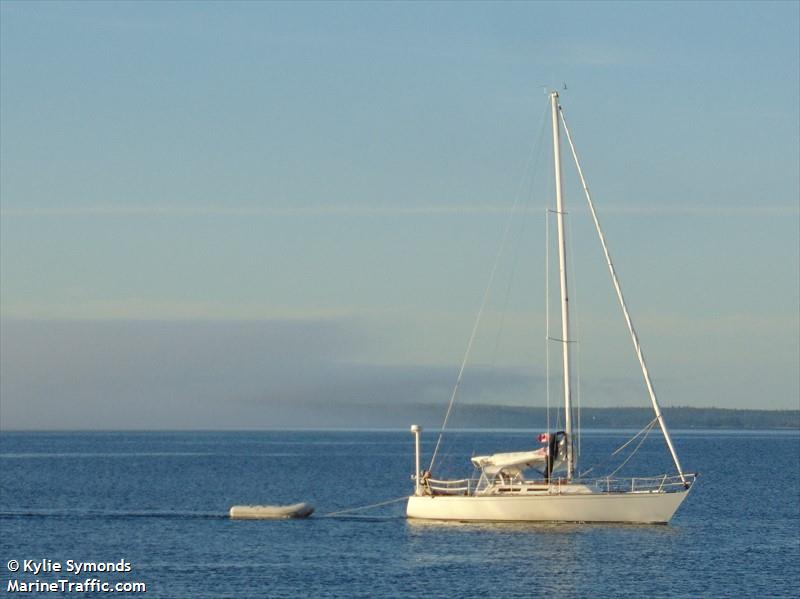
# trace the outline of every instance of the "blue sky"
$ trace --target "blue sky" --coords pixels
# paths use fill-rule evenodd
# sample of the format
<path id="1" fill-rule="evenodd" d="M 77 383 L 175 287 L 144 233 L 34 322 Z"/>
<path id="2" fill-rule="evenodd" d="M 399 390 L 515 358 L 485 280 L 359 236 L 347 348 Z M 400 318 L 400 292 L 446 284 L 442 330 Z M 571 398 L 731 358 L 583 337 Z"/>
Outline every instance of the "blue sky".
<path id="1" fill-rule="evenodd" d="M 309 423 L 300 407 L 282 422 L 263 415 L 276 406 L 309 402 L 447 401 L 511 206 L 517 198 L 527 212 L 515 221 L 464 392 L 465 400 L 541 405 L 544 379 L 543 296 L 544 205 L 549 201 L 547 150 L 537 155 L 547 87 L 568 85 L 561 97 L 664 405 L 798 408 L 800 136 L 799 3 L 23 3 L 0 3 L 0 315 L 2 319 L 2 427 L 126 427 L 133 404 L 139 427 L 213 426 L 224 412 L 227 426 L 268 425 Z M 574 247 L 583 397 L 587 405 L 646 405 L 634 359 L 573 174 L 566 185 Z M 531 170 L 538 186 L 520 185 Z"/>

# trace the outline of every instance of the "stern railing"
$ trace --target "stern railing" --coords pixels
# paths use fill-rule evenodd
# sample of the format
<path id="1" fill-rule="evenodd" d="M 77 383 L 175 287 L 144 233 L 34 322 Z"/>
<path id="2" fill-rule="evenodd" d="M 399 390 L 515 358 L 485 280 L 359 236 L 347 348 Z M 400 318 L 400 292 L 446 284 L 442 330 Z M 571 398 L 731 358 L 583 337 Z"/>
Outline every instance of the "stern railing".
<path id="1" fill-rule="evenodd" d="M 551 479 L 549 482 L 541 479 L 516 481 L 512 483 L 499 481 L 494 483 L 488 482 L 479 485 L 482 479 L 469 478 L 448 480 L 428 478 L 422 480 L 423 493 L 429 495 L 470 495 L 477 494 L 534 493 L 547 493 L 551 494 L 570 493 L 577 486 L 584 486 L 594 493 L 664 493 L 675 492 L 690 488 L 697 476 L 696 474 L 684 474 L 683 480 L 679 475 L 665 476 L 620 478 L 602 477 L 587 479 L 575 479 L 569 482 L 565 479 Z"/>
<path id="2" fill-rule="evenodd" d="M 439 495 L 471 495 L 476 487 L 478 479 L 468 479 L 445 480 L 428 478 L 423 480 L 423 484 L 426 494 Z"/>

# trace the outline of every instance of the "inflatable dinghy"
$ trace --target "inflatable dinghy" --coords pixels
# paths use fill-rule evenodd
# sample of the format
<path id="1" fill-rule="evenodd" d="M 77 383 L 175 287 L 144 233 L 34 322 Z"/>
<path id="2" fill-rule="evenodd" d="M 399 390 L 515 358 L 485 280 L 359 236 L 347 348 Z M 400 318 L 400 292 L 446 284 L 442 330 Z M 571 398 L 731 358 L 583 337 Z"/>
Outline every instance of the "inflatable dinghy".
<path id="1" fill-rule="evenodd" d="M 298 503 L 296 504 L 283 506 L 275 505 L 250 505 L 234 506 L 230 508 L 230 518 L 235 519 L 278 519 L 307 518 L 314 512 L 314 508 L 311 504 L 305 503 Z"/>

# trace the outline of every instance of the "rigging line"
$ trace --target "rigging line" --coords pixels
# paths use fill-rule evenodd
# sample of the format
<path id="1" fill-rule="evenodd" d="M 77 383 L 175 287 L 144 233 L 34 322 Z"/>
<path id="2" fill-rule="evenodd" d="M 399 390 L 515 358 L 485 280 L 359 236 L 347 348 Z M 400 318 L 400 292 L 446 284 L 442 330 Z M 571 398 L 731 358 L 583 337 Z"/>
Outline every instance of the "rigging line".
<path id="1" fill-rule="evenodd" d="M 495 369 L 500 348 L 501 341 L 505 327 L 505 323 L 509 306 L 512 286 L 514 281 L 520 254 L 520 249 L 526 222 L 525 216 L 527 204 L 521 208 L 522 216 L 522 222 L 517 237 L 513 254 L 512 264 L 504 299 L 500 323 L 497 331 L 491 362 L 491 367 Z M 475 441 L 473 441 L 473 455 L 475 448 Z"/>
<path id="2" fill-rule="evenodd" d="M 603 465 L 609 461 L 612 457 L 616 455 L 656 423 L 657 419 L 653 418 L 645 427 L 640 430 L 632 437 L 616 449 L 608 456 L 595 464 L 580 474 L 579 477 L 582 478 L 596 468 Z"/>
<path id="3" fill-rule="evenodd" d="M 509 220 L 493 265 L 490 274 L 489 281 L 483 295 L 482 301 L 477 315 L 459 371 L 448 405 L 444 420 L 434 450 L 428 470 L 433 472 L 433 467 L 436 459 L 443 435 L 450 417 L 456 396 L 462 380 L 464 371 L 469 358 L 474 341 L 476 337 L 480 322 L 489 297 L 492 285 L 496 272 L 500 257 L 503 251 L 510 227 L 510 220 Z M 514 205 L 516 207 L 516 199 Z"/>
<path id="4" fill-rule="evenodd" d="M 633 437 L 621 446 L 614 451 L 611 455 L 613 456 L 617 454 L 621 451 L 641 434 L 651 429 L 657 421 L 656 417 L 642 429 Z"/>
<path id="5" fill-rule="evenodd" d="M 483 294 L 483 299 L 472 329 L 472 333 L 467 344 L 467 348 L 464 354 L 464 358 L 461 363 L 453 390 L 444 416 L 444 420 L 431 457 L 431 461 L 428 470 L 432 472 L 434 464 L 442 442 L 442 438 L 452 411 L 464 373 L 472 348 L 484 310 L 488 302 L 498 264 L 500 263 L 500 258 L 503 254 L 514 217 L 521 196 L 526 174 L 530 168 L 536 146 L 541 144 L 536 143 L 531 147 L 525 167 L 511 208 L 501 242 L 496 254 L 489 277 L 489 281 Z M 540 132 L 539 136 L 541 137 L 541 130 L 543 130 L 547 112 L 546 106 L 541 117 L 539 126 Z"/>
<path id="6" fill-rule="evenodd" d="M 492 359 L 492 365 L 495 365 L 501 338 L 504 328 L 512 285 L 514 281 L 520 254 L 520 248 L 526 223 L 525 215 L 532 196 L 532 188 L 529 194 L 524 194 L 523 189 L 530 178 L 531 189 L 533 182 L 533 170 L 541 157 L 543 145 L 541 141 L 544 130 L 546 111 L 545 109 L 540 120 L 538 137 L 531 147 L 517 192 L 517 197 L 527 197 L 521 210 L 523 216 L 517 237 L 509 278 L 506 290 L 500 325 L 497 334 Z"/>
<path id="7" fill-rule="evenodd" d="M 479 326 L 485 308 L 487 304 L 498 265 L 506 244 L 520 197 L 519 190 L 514 200 L 498 250 L 496 254 L 489 278 L 482 300 L 457 377 L 448 405 L 444 420 L 440 431 L 437 440 L 428 469 L 432 472 L 441 443 L 463 376 Z"/>
<path id="8" fill-rule="evenodd" d="M 569 267 L 572 274 L 572 313 L 575 317 L 575 339 L 568 343 L 575 343 L 575 372 L 577 380 L 576 391 L 578 414 L 577 418 L 578 430 L 578 456 L 580 458 L 583 440 L 583 351 L 582 336 L 580 299 L 581 295 L 578 289 L 578 282 L 581 278 L 575 265 L 575 249 L 572 216 L 566 218 L 569 229 Z"/>
<path id="9" fill-rule="evenodd" d="M 552 209 L 546 212 L 546 259 L 546 309 L 547 333 L 545 337 L 546 359 L 547 430 L 549 436 L 552 430 L 558 431 L 562 426 L 561 421 L 562 411 L 560 407 L 555 410 L 555 422 L 552 422 L 550 417 L 551 407 L 551 393 L 550 342 L 553 341 L 560 343 L 573 343 L 570 341 L 566 341 L 559 338 L 553 337 L 549 334 L 551 321 L 550 314 L 550 295 L 549 284 L 551 276 L 550 273 L 550 249 L 552 244 L 551 239 L 549 213 L 553 213 Z"/>
<path id="10" fill-rule="evenodd" d="M 608 475 L 608 479 L 612 477 L 624 467 L 633 457 L 647 438 L 655 422 L 655 419 L 646 428 L 645 434 L 643 435 L 641 440 L 627 458 L 612 472 Z"/>
<path id="11" fill-rule="evenodd" d="M 397 498 L 359 507 L 345 509 L 327 513 L 321 515 L 321 517 L 335 517 L 339 515 L 358 511 L 362 511 L 394 503 L 408 499 L 407 495 Z"/>
<path id="12" fill-rule="evenodd" d="M 545 348 L 546 360 L 546 371 L 545 375 L 546 381 L 546 411 L 547 427 L 546 432 L 549 438 L 551 430 L 550 425 L 550 344 L 550 296 L 549 285 L 550 275 L 549 271 L 550 263 L 550 226 L 549 207 L 546 207 L 545 216 L 545 239 L 546 243 L 545 260 L 545 301 L 546 323 Z"/>
<path id="13" fill-rule="evenodd" d="M 574 339 L 566 342 L 576 344 L 575 361 L 576 369 L 576 404 L 577 444 L 577 457 L 580 457 L 582 444 L 582 375 L 581 368 L 582 362 L 581 358 L 582 348 L 580 343 L 577 341 L 581 339 L 581 323 L 578 297 L 579 296 L 577 282 L 580 278 L 577 274 L 574 258 L 575 254 L 574 247 L 573 223 L 571 215 L 565 219 L 568 230 L 568 242 L 570 246 L 569 257 L 569 269 L 571 289 L 571 301 L 574 326 Z"/>
<path id="14" fill-rule="evenodd" d="M 617 297 L 629 331 L 656 417 L 659 423 L 662 433 L 682 482 L 686 485 L 686 479 L 661 411 L 649 373 L 641 346 L 625 301 L 624 297 L 597 214 L 581 167 L 573 141 L 562 110 L 559 105 L 559 113 L 584 192 L 595 227 L 601 244 Z"/>

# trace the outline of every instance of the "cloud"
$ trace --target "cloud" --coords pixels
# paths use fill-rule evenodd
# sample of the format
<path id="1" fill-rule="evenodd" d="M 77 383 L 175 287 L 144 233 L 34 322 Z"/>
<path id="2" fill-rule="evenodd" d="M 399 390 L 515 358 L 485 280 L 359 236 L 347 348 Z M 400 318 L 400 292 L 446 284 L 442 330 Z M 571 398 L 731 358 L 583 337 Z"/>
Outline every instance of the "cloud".
<path id="1" fill-rule="evenodd" d="M 476 204 L 414 204 L 403 201 L 390 205 L 339 204 L 321 204 L 302 206 L 269 206 L 243 205 L 234 207 L 221 205 L 129 204 L 125 205 L 105 204 L 56 207 L 5 207 L 0 210 L 2 218 L 43 218 L 76 217 L 113 218 L 130 217 L 151 218 L 155 217 L 176 218 L 209 217 L 284 217 L 387 216 L 396 217 L 426 215 L 482 215 L 493 214 L 504 215 L 512 212 L 512 205 Z M 597 206 L 601 214 L 658 215 L 689 215 L 696 216 L 731 217 L 757 215 L 788 216 L 800 214 L 800 205 L 795 203 L 764 205 L 755 204 L 743 205 L 706 205 L 699 203 L 683 203 L 657 204 L 643 202 L 635 204 L 613 204 Z"/>
<path id="2" fill-rule="evenodd" d="M 35 302 L 3 302 L 2 313 L 4 318 L 21 320 L 141 320 L 188 321 L 192 320 L 213 321 L 313 321 L 343 320 L 353 317 L 353 311 L 347 309 L 325 308 L 312 309 L 308 308 L 266 306 L 262 303 L 208 302 L 204 301 L 161 301 L 137 297 L 129 297 L 116 300 L 96 300 Z M 359 315 L 373 313 L 360 308 Z"/>
<path id="3" fill-rule="evenodd" d="M 369 405 L 379 412 L 386 406 L 424 402 L 445 405 L 455 379 L 455 367 L 426 366 L 410 364 L 379 365 L 360 362 L 354 355 L 365 344 L 363 326 L 352 320 L 320 320 L 222 321 L 2 321 L 0 380 L 3 401 L 0 410 L 2 429 L 115 429 L 260 428 L 322 426 L 344 405 Z M 489 371 L 475 368 L 464 381 L 465 399 L 509 398 L 536 383 L 530 375 L 512 371 Z"/>
<path id="4" fill-rule="evenodd" d="M 62 217 L 66 216 L 81 217 L 201 217 L 208 216 L 231 217 L 249 216 L 253 217 L 298 216 L 357 216 L 384 215 L 395 216 L 429 214 L 485 214 L 490 213 L 505 214 L 509 212 L 509 208 L 489 205 L 412 205 L 402 204 L 395 206 L 354 205 L 342 204 L 336 205 L 284 206 L 248 206 L 230 207 L 218 205 L 207 205 L 203 206 L 153 205 L 102 205 L 62 207 L 14 208 L 3 208 L 0 212 L 3 217 Z"/>
<path id="5" fill-rule="evenodd" d="M 2 355 L 0 382 L 2 389 L 2 427 L 9 428 L 169 428 L 213 427 L 218 422 L 238 420 L 246 425 L 248 414 L 228 414 L 229 399 L 258 393 L 275 386 L 320 375 L 335 357 L 345 360 L 356 343 L 360 331 L 350 323 L 330 320 L 242 321 L 3 321 L 0 338 Z"/>
<path id="6" fill-rule="evenodd" d="M 404 347 L 393 334 L 378 334 L 370 317 L 332 317 L 321 318 L 274 318 L 267 320 L 0 320 L 0 429 L 247 429 L 327 427 L 402 426 L 413 420 L 428 427 L 440 424 L 457 375 L 458 364 L 424 357 L 415 347 Z M 753 405 L 751 397 L 738 391 L 753 383 L 769 392 L 770 407 L 791 407 L 796 401 L 797 379 L 778 374 L 791 368 L 797 353 L 796 342 L 783 347 L 768 363 L 787 362 L 766 376 L 758 356 L 769 354 L 767 346 L 752 346 L 752 339 L 789 339 L 779 331 L 797 330 L 797 318 L 746 319 L 752 367 L 730 371 L 744 348 L 733 325 L 745 317 L 733 317 L 707 323 L 709 330 L 702 343 L 684 350 L 677 359 L 654 353 L 653 365 L 679 363 L 673 370 L 657 367 L 656 382 L 663 404 L 743 406 Z M 546 398 L 544 373 L 527 363 L 511 368 L 489 367 L 477 360 L 467 368 L 451 425 L 463 426 L 464 407 L 473 404 L 543 406 Z M 581 403 L 585 406 L 647 406 L 646 394 L 637 369 L 622 369 L 614 378 L 605 367 L 592 373 L 583 368 Z M 655 320 L 650 326 L 704 331 L 702 319 L 684 321 L 676 317 Z M 551 405 L 560 405 L 561 384 L 557 374 L 550 380 Z M 389 363 L 384 350 L 400 343 Z"/>

